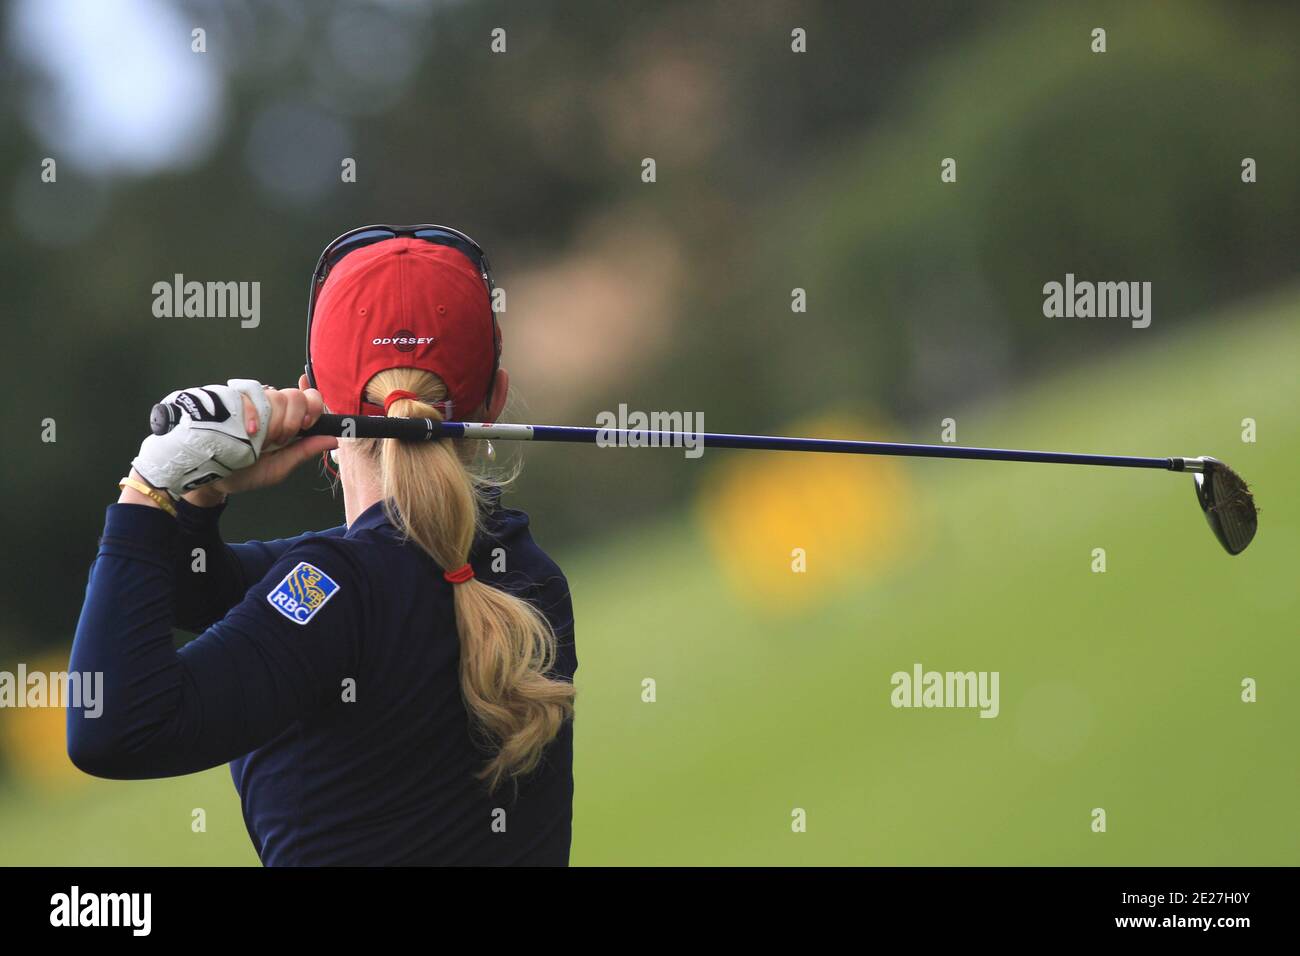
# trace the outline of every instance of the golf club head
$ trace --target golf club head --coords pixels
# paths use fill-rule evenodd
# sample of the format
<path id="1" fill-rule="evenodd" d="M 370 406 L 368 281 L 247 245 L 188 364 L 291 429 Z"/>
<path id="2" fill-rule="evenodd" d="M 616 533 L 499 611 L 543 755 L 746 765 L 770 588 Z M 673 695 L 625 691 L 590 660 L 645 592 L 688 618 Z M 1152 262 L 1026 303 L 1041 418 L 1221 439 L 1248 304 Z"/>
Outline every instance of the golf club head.
<path id="1" fill-rule="evenodd" d="M 1241 554 L 1252 541 L 1257 531 L 1257 510 L 1247 483 L 1227 465 L 1212 457 L 1202 457 L 1203 470 L 1193 474 L 1197 499 L 1208 522 L 1216 537 L 1230 555 Z"/>

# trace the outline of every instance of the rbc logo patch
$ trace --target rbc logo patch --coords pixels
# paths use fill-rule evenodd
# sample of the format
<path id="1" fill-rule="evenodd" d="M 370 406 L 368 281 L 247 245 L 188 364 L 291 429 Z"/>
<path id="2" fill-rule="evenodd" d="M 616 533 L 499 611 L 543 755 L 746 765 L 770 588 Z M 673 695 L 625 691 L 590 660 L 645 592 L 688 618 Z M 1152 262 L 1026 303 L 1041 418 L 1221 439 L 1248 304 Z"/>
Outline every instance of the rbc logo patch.
<path id="1" fill-rule="evenodd" d="M 300 562 L 267 596 L 267 600 L 278 612 L 298 624 L 305 625 L 339 589 L 339 585 L 321 570 L 306 562 Z"/>

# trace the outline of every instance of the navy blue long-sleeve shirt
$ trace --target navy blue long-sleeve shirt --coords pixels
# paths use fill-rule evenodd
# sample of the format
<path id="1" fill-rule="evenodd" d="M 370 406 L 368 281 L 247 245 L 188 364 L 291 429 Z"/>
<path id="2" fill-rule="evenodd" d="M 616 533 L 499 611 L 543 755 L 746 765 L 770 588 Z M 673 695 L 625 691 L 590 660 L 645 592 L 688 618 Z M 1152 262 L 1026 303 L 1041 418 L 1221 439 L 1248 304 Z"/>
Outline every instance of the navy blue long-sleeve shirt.
<path id="1" fill-rule="evenodd" d="M 181 501 L 178 519 L 150 506 L 111 504 L 73 646 L 70 671 L 103 673 L 103 714 L 95 719 L 74 708 L 68 711 L 68 749 L 74 764 L 94 775 L 126 780 L 186 774 L 229 762 L 248 832 L 266 865 L 567 864 L 570 843 L 572 792 L 572 725 L 566 724 L 536 771 L 489 794 L 477 776 L 488 756 L 475 742 L 459 683 L 459 648 L 451 588 L 434 562 L 412 542 L 402 542 L 378 503 L 347 526 L 281 540 L 226 545 L 216 525 L 222 508 L 198 508 Z M 530 537 L 527 516 L 494 502 L 469 558 L 477 578 L 532 601 L 550 620 L 560 644 L 554 675 L 571 681 L 577 665 L 569 588 L 560 570 Z M 175 650 L 172 626 L 202 633 Z"/>

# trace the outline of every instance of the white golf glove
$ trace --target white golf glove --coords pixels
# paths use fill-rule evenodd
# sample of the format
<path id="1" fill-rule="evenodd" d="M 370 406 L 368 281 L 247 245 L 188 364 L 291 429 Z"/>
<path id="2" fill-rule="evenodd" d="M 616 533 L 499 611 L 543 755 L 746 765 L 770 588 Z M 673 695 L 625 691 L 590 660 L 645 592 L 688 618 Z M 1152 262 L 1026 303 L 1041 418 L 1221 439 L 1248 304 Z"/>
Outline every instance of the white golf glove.
<path id="1" fill-rule="evenodd" d="M 151 435 L 144 440 L 132 466 L 152 486 L 168 490 L 174 497 L 254 464 L 261 453 L 271 414 L 271 407 L 261 384 L 253 380 L 231 379 L 224 385 L 213 385 L 171 392 L 162 402 L 179 407 L 183 413 L 178 423 L 165 435 Z M 259 427 L 255 435 L 247 435 L 241 396 L 249 398 L 258 413 Z"/>

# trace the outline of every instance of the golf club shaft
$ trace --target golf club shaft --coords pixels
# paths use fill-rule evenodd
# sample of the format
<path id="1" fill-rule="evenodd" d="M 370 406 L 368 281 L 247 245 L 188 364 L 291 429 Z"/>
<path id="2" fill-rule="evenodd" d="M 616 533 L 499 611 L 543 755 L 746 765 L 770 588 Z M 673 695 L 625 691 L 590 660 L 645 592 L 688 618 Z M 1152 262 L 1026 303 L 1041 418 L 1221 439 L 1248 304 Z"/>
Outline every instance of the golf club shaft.
<path id="1" fill-rule="evenodd" d="M 440 422 L 432 419 L 371 416 L 343 416 L 326 414 L 302 434 L 428 440 L 456 438 L 623 445 L 630 436 L 641 446 L 682 447 L 684 443 L 710 448 L 725 448 L 981 460 L 1056 463 L 1188 471 L 1199 470 L 1199 459 L 1116 456 L 954 446 L 714 433 L 700 433 L 544 425 L 455 422 Z"/>

